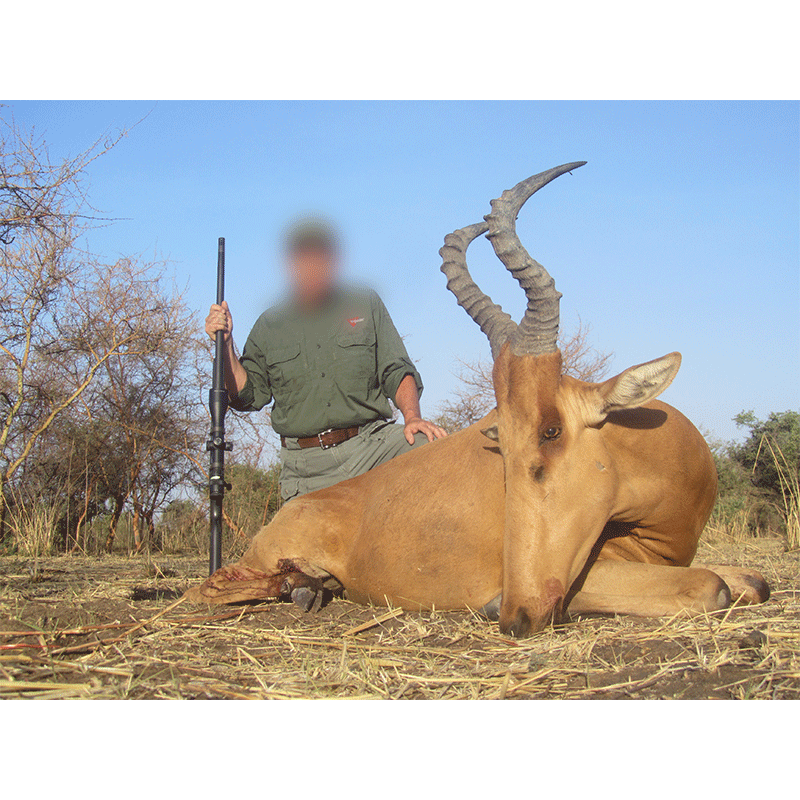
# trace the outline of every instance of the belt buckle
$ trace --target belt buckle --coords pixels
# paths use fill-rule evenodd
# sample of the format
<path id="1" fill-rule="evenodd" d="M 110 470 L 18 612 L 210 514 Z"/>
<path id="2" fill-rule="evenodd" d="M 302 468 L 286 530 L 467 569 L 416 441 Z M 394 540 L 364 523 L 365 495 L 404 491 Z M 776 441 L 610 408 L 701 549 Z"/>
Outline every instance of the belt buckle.
<path id="1" fill-rule="evenodd" d="M 333 432 L 334 429 L 331 428 L 321 432 L 316 435 L 319 441 L 320 449 L 325 450 L 330 449 L 336 446 L 336 443 L 328 444 L 324 444 L 322 438 L 325 435 Z"/>

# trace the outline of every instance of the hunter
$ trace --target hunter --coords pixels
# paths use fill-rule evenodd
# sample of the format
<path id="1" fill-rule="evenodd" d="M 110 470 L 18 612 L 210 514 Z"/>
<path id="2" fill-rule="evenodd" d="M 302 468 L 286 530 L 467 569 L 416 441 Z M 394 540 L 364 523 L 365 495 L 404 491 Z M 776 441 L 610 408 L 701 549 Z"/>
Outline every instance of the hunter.
<path id="1" fill-rule="evenodd" d="M 332 228 L 318 221 L 306 221 L 293 227 L 286 238 L 285 250 L 290 292 L 288 298 L 261 315 L 247 338 L 241 359 L 237 358 L 232 334 L 233 320 L 227 302 L 212 305 L 204 327 L 213 340 L 217 331 L 224 331 L 225 382 L 232 409 L 245 412 L 258 411 L 274 400 L 270 420 L 281 441 L 280 494 L 284 502 L 361 474 L 411 449 L 447 435 L 443 429 L 422 418 L 420 408 L 422 382 L 381 299 L 374 291 L 351 288 L 339 283 L 340 259 L 338 239 Z M 393 424 L 390 398 L 404 417 L 404 425 Z"/>

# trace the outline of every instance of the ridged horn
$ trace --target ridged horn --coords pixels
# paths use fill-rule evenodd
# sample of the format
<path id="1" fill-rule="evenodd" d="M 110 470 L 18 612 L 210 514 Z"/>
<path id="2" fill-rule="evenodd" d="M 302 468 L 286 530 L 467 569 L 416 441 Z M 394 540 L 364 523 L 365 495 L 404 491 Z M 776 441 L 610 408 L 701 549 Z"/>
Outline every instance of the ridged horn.
<path id="1" fill-rule="evenodd" d="M 541 173 L 524 180 L 491 202 L 492 212 L 485 217 L 489 230 L 488 235 L 497 256 L 518 281 L 525 292 L 528 302 L 525 314 L 511 340 L 512 352 L 516 355 L 540 355 L 556 351 L 559 322 L 559 301 L 562 295 L 556 290 L 554 281 L 543 266 L 531 258 L 517 236 L 515 224 L 517 216 L 522 206 L 536 191 L 563 174 L 584 165 L 587 162 L 572 162 Z"/>
<path id="2" fill-rule="evenodd" d="M 455 231 L 445 237 L 444 245 L 439 252 L 443 259 L 441 270 L 447 277 L 447 287 L 455 296 L 459 304 L 479 326 L 489 340 L 493 359 L 498 356 L 503 344 L 516 334 L 518 327 L 512 318 L 479 289 L 471 277 L 466 262 L 466 251 L 470 243 L 476 238 L 489 230 L 488 222 L 481 222 Z"/>

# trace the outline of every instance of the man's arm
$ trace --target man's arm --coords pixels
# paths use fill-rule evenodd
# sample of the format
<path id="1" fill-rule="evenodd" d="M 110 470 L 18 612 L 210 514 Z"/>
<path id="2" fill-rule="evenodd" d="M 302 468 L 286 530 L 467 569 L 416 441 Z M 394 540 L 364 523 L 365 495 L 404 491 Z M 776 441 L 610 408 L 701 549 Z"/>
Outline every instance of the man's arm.
<path id="1" fill-rule="evenodd" d="M 414 435 L 418 432 L 424 433 L 431 442 L 435 439 L 447 437 L 447 433 L 441 428 L 421 418 L 419 395 L 414 377 L 407 374 L 401 381 L 395 397 L 395 404 L 403 415 L 405 423 L 405 437 L 409 444 L 414 444 Z"/>
<path id="2" fill-rule="evenodd" d="M 373 316 L 377 340 L 377 361 L 379 381 L 384 394 L 391 398 L 394 393 L 394 403 L 404 416 L 405 426 L 405 439 L 413 445 L 415 433 L 424 433 L 430 441 L 448 436 L 444 430 L 428 421 L 422 419 L 419 400 L 422 386 L 422 382 L 384 305 L 377 294 L 373 294 Z"/>
<path id="3" fill-rule="evenodd" d="M 214 339 L 217 331 L 224 331 L 224 346 L 223 351 L 224 359 L 225 386 L 230 396 L 235 397 L 244 387 L 247 381 L 247 373 L 236 356 L 232 337 L 233 323 L 232 316 L 226 300 L 221 305 L 213 304 L 205 323 L 205 329 L 209 336 Z"/>

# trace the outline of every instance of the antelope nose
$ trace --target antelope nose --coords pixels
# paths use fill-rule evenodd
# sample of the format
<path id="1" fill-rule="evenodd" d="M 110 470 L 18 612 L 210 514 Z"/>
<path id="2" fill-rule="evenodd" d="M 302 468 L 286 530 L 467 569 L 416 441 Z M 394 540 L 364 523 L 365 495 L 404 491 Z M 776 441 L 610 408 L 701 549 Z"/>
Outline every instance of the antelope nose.
<path id="1" fill-rule="evenodd" d="M 500 623 L 501 631 L 514 638 L 525 638 L 543 630 L 549 625 L 556 623 L 561 619 L 564 600 L 563 596 L 555 599 L 550 608 L 541 613 L 532 616 L 525 608 L 519 608 L 511 622 L 506 624 Z"/>
<path id="2" fill-rule="evenodd" d="M 514 619 L 508 627 L 506 633 L 514 638 L 525 638 L 535 631 L 532 630 L 532 622 L 527 612 L 523 609 L 519 609 Z"/>

